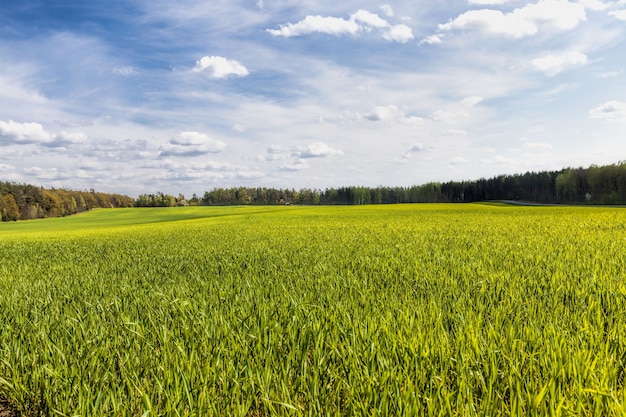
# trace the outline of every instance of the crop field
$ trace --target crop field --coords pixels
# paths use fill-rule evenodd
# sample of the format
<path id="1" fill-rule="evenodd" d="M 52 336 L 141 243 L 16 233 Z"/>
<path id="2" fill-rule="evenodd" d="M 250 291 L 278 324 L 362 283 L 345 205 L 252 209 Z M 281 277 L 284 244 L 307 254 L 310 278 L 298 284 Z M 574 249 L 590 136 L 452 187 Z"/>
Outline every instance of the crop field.
<path id="1" fill-rule="evenodd" d="M 0 224 L 0 404 L 7 402 L 23 416 L 404 416 L 621 416 L 626 414 L 626 209 L 613 208 L 427 204 L 415 205 L 329 207 L 192 207 L 161 209 L 107 209 L 64 218 Z"/>

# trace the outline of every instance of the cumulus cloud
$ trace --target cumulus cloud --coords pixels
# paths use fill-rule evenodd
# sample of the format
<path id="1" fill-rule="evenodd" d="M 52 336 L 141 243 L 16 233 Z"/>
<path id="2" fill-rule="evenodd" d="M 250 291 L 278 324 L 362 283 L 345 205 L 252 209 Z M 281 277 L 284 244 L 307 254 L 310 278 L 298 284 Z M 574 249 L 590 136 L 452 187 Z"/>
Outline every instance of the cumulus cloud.
<path id="1" fill-rule="evenodd" d="M 196 62 L 196 64 L 192 71 L 199 73 L 206 73 L 212 78 L 219 79 L 234 76 L 244 77 L 250 74 L 249 73 L 248 69 L 239 62 L 235 60 L 231 60 L 220 56 L 205 56 Z"/>
<path id="2" fill-rule="evenodd" d="M 408 152 L 422 152 L 426 150 L 427 149 L 426 146 L 421 143 L 417 143 L 413 145 L 412 145 Z"/>
<path id="3" fill-rule="evenodd" d="M 285 25 L 280 25 L 279 29 L 267 29 L 268 32 L 274 36 L 278 36 L 289 37 L 305 35 L 317 32 L 333 35 L 340 35 L 347 34 L 354 35 L 360 30 L 360 26 L 354 21 L 344 19 L 335 17 L 325 17 L 319 16 L 308 16 L 304 19 L 296 23 L 289 23 Z"/>
<path id="4" fill-rule="evenodd" d="M 458 165 L 463 164 L 468 162 L 467 159 L 466 159 L 462 157 L 456 157 L 450 160 L 450 162 L 451 165 Z"/>
<path id="5" fill-rule="evenodd" d="M 160 147 L 159 156 L 198 156 L 210 153 L 217 153 L 222 151 L 226 148 L 226 144 L 218 140 L 214 139 L 203 133 L 191 131 L 186 132 L 182 132 L 166 144 Z"/>
<path id="6" fill-rule="evenodd" d="M 537 24 L 545 23 L 553 26 L 561 30 L 571 30 L 578 26 L 579 23 L 586 20 L 586 14 L 584 6 L 579 3 L 574 3 L 567 0 L 541 0 L 535 4 L 531 4 L 516 10 L 513 13 L 519 14 L 519 16 Z"/>
<path id="7" fill-rule="evenodd" d="M 579 3 L 583 4 L 585 7 L 591 10 L 595 11 L 599 11 L 606 10 L 610 5 L 603 2 L 604 1 L 598 0 L 579 0 Z"/>
<path id="8" fill-rule="evenodd" d="M 7 143 L 27 144 L 40 143 L 44 143 L 52 139 L 52 135 L 45 130 L 41 124 L 37 123 L 20 123 L 10 120 L 8 122 L 0 121 L 0 141 Z"/>
<path id="9" fill-rule="evenodd" d="M 402 24 L 398 24 L 391 27 L 386 31 L 382 35 L 385 40 L 390 41 L 394 41 L 400 43 L 405 43 L 414 38 L 411 28 L 406 25 Z"/>
<path id="10" fill-rule="evenodd" d="M 43 145 L 48 147 L 55 148 L 66 147 L 84 143 L 87 141 L 87 136 L 82 132 L 69 132 L 62 131 L 60 134 L 54 135 L 52 140 L 48 142 L 44 142 Z"/>
<path id="11" fill-rule="evenodd" d="M 333 148 L 322 142 L 317 142 L 307 145 L 296 146 L 289 148 L 281 146 L 272 146 L 268 148 L 265 155 L 261 155 L 256 159 L 263 162 L 283 161 L 279 168 L 282 170 L 297 171 L 309 168 L 306 159 L 319 158 L 323 158 L 332 156 L 343 155 L 343 151 L 339 149 Z"/>
<path id="12" fill-rule="evenodd" d="M 420 45 L 425 44 L 433 45 L 440 44 L 444 41 L 442 40 L 445 35 L 443 34 L 437 34 L 435 35 L 431 35 L 423 39 L 419 42 Z"/>
<path id="13" fill-rule="evenodd" d="M 588 59 L 586 55 L 580 52 L 574 51 L 570 51 L 566 53 L 557 55 L 551 54 L 541 58 L 533 59 L 531 62 L 534 67 L 549 76 L 554 76 L 564 71 L 569 67 L 579 65 L 583 65 L 587 63 Z"/>
<path id="14" fill-rule="evenodd" d="M 398 107 L 394 105 L 387 106 L 379 106 L 375 107 L 373 111 L 365 115 L 365 118 L 371 121 L 395 121 L 402 117 L 402 113 Z"/>
<path id="15" fill-rule="evenodd" d="M 421 143 L 415 143 L 403 154 L 402 158 L 406 160 L 407 159 L 411 158 L 414 154 L 423 152 L 427 151 L 427 147 Z"/>
<path id="16" fill-rule="evenodd" d="M 330 156 L 337 155 L 344 155 L 342 150 L 333 148 L 322 142 L 316 142 L 305 146 L 300 146 L 291 154 L 294 156 L 305 159 L 308 158 L 317 158 Z"/>
<path id="17" fill-rule="evenodd" d="M 264 162 L 269 162 L 283 160 L 290 158 L 291 152 L 285 148 L 280 146 L 272 145 L 267 150 L 267 154 L 258 156 L 257 160 Z"/>
<path id="18" fill-rule="evenodd" d="M 395 105 L 389 105 L 387 106 L 377 106 L 369 113 L 364 116 L 367 120 L 378 122 L 379 121 L 391 123 L 422 124 L 424 119 L 414 116 L 407 116 L 404 111 Z"/>
<path id="19" fill-rule="evenodd" d="M 626 103 L 618 101 L 608 101 L 602 105 L 591 110 L 590 111 L 590 116 L 591 118 L 609 121 L 626 121 Z"/>
<path id="20" fill-rule="evenodd" d="M 471 10 L 464 13 L 444 24 L 439 25 L 440 31 L 447 31 L 471 29 L 480 30 L 497 35 L 503 35 L 515 38 L 520 38 L 535 35 L 543 24 L 555 27 L 560 30 L 567 30 L 575 28 L 578 24 L 586 19 L 585 7 L 581 4 L 571 2 L 567 0 L 541 0 L 536 3 L 518 8 L 509 13 L 504 13 L 498 10 L 487 9 Z"/>
<path id="21" fill-rule="evenodd" d="M 275 36 L 292 37 L 305 35 L 313 33 L 320 33 L 337 36 L 344 35 L 358 36 L 361 33 L 366 33 L 376 30 L 382 31 L 381 35 L 383 39 L 394 42 L 405 43 L 414 38 L 413 37 L 412 29 L 405 24 L 392 25 L 377 14 L 361 9 L 351 15 L 349 19 L 338 17 L 314 15 L 307 16 L 302 20 L 296 23 L 291 23 L 280 25 L 278 29 L 267 29 L 267 32 Z M 393 10 L 384 8 L 384 10 L 388 12 Z"/>
<path id="22" fill-rule="evenodd" d="M 388 22 L 377 15 L 377 14 L 361 9 L 351 15 L 351 21 L 361 23 L 364 27 L 380 28 L 384 28 L 389 26 Z"/>
<path id="23" fill-rule="evenodd" d="M 461 15 L 445 24 L 439 24 L 439 30 L 448 31 L 468 29 L 479 29 L 490 33 L 510 36 L 516 38 L 532 35 L 537 32 L 537 28 L 535 24 L 512 14 L 505 14 L 500 11 L 494 10 L 471 10 Z"/>
<path id="24" fill-rule="evenodd" d="M 624 10 L 616 10 L 609 13 L 612 16 L 620 20 L 625 21 L 626 21 L 626 9 L 622 9 Z"/>

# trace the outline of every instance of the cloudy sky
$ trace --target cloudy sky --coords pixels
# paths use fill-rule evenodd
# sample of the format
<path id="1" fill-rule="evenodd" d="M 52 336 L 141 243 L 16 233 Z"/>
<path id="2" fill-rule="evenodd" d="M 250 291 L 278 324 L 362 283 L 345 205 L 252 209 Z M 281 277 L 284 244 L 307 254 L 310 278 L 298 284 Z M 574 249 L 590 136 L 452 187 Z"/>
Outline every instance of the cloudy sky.
<path id="1" fill-rule="evenodd" d="M 0 180 L 46 186 L 124 193 L 130 195 L 156 192 L 198 194 L 215 187 L 250 186 L 323 188 L 344 185 L 399 186 L 595 164 L 607 164 L 626 159 L 626 0 L 541 0 L 526 2 L 511 0 L 422 1 L 232 0 L 3 0 L 0 21 Z"/>

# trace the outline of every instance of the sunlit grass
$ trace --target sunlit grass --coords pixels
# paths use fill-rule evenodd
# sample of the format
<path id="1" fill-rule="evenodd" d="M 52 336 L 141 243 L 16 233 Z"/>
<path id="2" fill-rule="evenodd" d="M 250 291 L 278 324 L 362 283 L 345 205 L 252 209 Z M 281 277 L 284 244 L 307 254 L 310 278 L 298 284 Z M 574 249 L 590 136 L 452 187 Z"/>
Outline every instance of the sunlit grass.
<path id="1" fill-rule="evenodd" d="M 380 415 L 621 415 L 625 414 L 626 337 L 626 213 L 621 209 L 524 207 L 471 205 L 402 205 L 351 207 L 264 207 L 101 210 L 70 218 L 0 226 L 0 392 L 27 415 Z"/>

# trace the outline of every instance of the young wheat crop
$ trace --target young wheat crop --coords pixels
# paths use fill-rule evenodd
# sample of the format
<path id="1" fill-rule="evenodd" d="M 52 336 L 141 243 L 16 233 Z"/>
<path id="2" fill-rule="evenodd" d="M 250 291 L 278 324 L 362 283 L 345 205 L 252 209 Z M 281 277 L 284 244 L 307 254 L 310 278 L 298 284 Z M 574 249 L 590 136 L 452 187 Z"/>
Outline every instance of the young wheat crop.
<path id="1" fill-rule="evenodd" d="M 502 207 L 480 205 L 404 205 L 396 206 L 332 207 L 131 209 L 101 210 L 76 217 L 0 226 L 0 393 L 24 415 L 95 416 L 347 415 L 476 416 L 520 415 L 587 415 L 618 416 L 626 414 L 626 211 L 607 208 Z"/>

